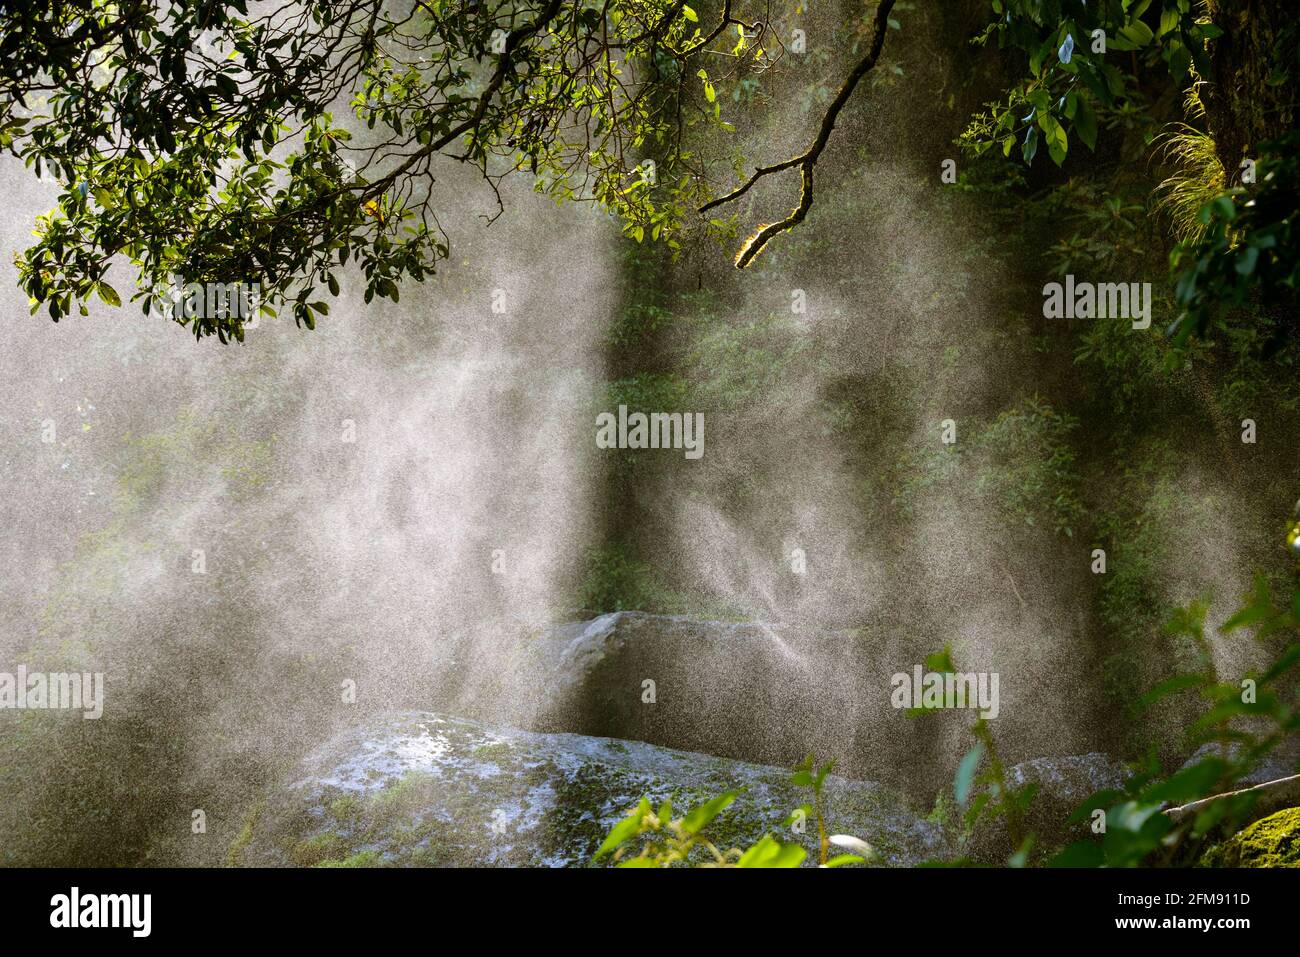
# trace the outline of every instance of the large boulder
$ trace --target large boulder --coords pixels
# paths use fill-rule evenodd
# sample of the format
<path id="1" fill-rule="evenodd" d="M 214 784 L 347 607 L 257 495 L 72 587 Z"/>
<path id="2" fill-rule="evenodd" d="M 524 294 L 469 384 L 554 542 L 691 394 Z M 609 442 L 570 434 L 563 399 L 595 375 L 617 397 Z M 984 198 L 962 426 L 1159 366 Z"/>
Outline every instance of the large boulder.
<path id="1" fill-rule="evenodd" d="M 1050 803 L 1059 807 L 1065 817 L 1070 816 L 1082 802 L 1096 791 L 1121 788 L 1131 773 L 1125 764 L 1112 756 L 1099 752 L 1092 752 L 1088 754 L 1037 758 L 1018 763 L 1007 770 L 1007 776 L 1010 786 L 1017 788 L 1030 784 L 1037 784 L 1036 800 L 1043 804 Z"/>
<path id="2" fill-rule="evenodd" d="M 1300 740 L 1288 739 L 1280 746 L 1268 754 L 1236 782 L 1239 787 L 1251 786 L 1292 776 L 1300 770 Z M 1215 757 L 1229 761 L 1236 760 L 1241 753 L 1241 745 L 1237 742 L 1208 742 L 1198 747 L 1182 766 L 1180 770 L 1184 770 L 1208 757 Z"/>
<path id="3" fill-rule="evenodd" d="M 715 842 L 725 847 L 746 847 L 770 831 L 787 841 L 801 840 L 815 858 L 812 822 L 800 836 L 781 826 L 791 811 L 809 800 L 809 792 L 792 784 L 791 771 L 634 742 L 578 735 L 523 732 L 435 714 L 411 712 L 388 715 L 337 736 L 307 756 L 289 778 L 251 809 L 248 825 L 229 853 L 231 864 L 271 866 L 585 866 L 611 827 L 645 794 L 656 803 L 671 795 L 680 812 L 724 791 L 743 789 L 739 798 L 709 828 Z M 942 829 L 913 813 L 899 797 L 879 785 L 829 776 L 824 789 L 828 828 L 862 838 L 876 846 L 885 864 L 904 866 L 948 853 Z"/>
<path id="4" fill-rule="evenodd" d="M 549 627 L 476 626 L 443 642 L 444 659 L 428 701 L 439 710 L 530 730 L 570 732 L 629 739 L 780 766 L 792 765 L 811 752 L 837 760 L 837 771 L 847 776 L 883 782 L 919 797 L 951 785 L 956 764 L 968 746 L 975 712 L 965 709 L 942 710 L 917 720 L 891 704 L 892 675 L 909 672 L 942 643 L 885 621 L 863 629 L 829 629 L 790 625 L 712 621 L 635 612 L 618 612 Z M 969 669 L 1001 672 L 1002 713 L 993 722 L 1000 748 L 1009 761 L 1045 754 L 1072 754 L 1095 749 L 1094 731 L 1080 702 L 1077 722 L 1048 721 L 1042 716 L 1058 708 L 1029 660 L 962 662 Z"/>

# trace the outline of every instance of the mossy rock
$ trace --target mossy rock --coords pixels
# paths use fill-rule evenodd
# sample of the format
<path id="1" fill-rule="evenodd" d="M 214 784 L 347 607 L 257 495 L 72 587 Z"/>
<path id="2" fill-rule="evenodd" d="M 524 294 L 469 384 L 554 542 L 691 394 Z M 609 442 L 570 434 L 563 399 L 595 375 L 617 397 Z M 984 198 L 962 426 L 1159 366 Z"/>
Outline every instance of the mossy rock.
<path id="1" fill-rule="evenodd" d="M 770 831 L 816 852 L 812 833 L 794 834 L 782 824 L 791 811 L 809 800 L 808 792 L 793 785 L 790 770 L 610 738 L 517 731 L 429 713 L 404 713 L 382 717 L 338 736 L 306 757 L 291 777 L 269 792 L 234 860 L 243 865 L 325 867 L 417 866 L 586 866 L 609 829 L 645 794 L 656 803 L 672 795 L 675 807 L 683 811 L 725 791 L 741 789 L 740 797 L 708 830 L 718 846 L 745 848 Z M 876 846 L 886 864 L 909 865 L 948 853 L 942 828 L 914 813 L 899 796 L 879 785 L 831 776 L 826 781 L 826 817 L 831 830 L 861 837 Z"/>
<path id="2" fill-rule="evenodd" d="M 1206 865 L 1222 867 L 1300 867 L 1300 808 L 1288 808 L 1261 819 L 1239 832 L 1207 855 Z"/>

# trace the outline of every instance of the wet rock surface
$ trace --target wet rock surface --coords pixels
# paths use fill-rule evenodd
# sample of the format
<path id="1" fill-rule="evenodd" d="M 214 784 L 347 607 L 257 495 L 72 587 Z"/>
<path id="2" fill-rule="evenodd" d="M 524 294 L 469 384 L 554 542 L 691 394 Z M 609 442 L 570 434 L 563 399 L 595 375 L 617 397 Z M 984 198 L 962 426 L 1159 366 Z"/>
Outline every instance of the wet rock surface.
<path id="1" fill-rule="evenodd" d="M 671 795 L 679 813 L 724 791 L 743 789 L 736 801 L 708 830 L 719 847 L 746 847 L 769 832 L 804 843 L 815 860 L 815 825 L 799 836 L 781 825 L 791 811 L 809 800 L 809 791 L 793 786 L 790 770 L 659 747 L 646 743 L 580 735 L 524 732 L 423 711 L 386 715 L 338 735 L 308 755 L 289 776 L 250 811 L 248 827 L 231 849 L 230 863 L 259 866 L 586 866 L 611 826 L 646 794 L 656 803 Z M 949 853 L 942 828 L 917 814 L 897 795 L 880 785 L 830 776 L 825 784 L 826 815 L 830 831 L 855 835 L 875 845 L 885 865 L 908 866 Z"/>

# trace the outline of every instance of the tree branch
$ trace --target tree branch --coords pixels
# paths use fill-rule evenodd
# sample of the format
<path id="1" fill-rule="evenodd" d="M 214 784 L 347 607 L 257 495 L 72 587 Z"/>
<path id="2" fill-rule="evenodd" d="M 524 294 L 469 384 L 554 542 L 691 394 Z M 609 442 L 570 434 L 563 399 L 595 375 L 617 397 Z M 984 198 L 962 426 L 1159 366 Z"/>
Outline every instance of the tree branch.
<path id="1" fill-rule="evenodd" d="M 797 167 L 801 170 L 801 190 L 800 201 L 787 217 L 776 223 L 759 225 L 738 251 L 735 262 L 736 267 L 742 269 L 748 266 L 772 238 L 795 227 L 804 219 L 813 202 L 813 168 L 828 142 L 838 116 L 862 78 L 876 66 L 882 51 L 890 12 L 895 0 L 880 0 L 875 13 L 871 44 L 865 56 L 856 64 L 825 113 L 817 136 L 805 152 L 775 165 L 756 168 L 754 173 L 741 187 L 700 207 L 699 212 L 703 213 L 739 198 L 763 177 Z"/>

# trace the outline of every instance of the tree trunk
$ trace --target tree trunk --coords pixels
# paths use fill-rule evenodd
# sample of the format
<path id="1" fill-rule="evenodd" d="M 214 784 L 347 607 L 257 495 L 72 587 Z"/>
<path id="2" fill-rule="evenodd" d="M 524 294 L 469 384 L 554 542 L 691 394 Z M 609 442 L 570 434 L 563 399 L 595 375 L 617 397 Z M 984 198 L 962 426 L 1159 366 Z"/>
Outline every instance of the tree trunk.
<path id="1" fill-rule="evenodd" d="M 1225 33 L 1209 44 L 1212 69 L 1202 95 L 1209 130 L 1215 140 L 1217 153 L 1230 183 L 1239 182 L 1242 163 L 1260 143 L 1289 131 L 1293 123 L 1294 78 L 1294 55 L 1300 34 L 1294 0 L 1215 0 L 1209 4 L 1212 21 Z"/>

